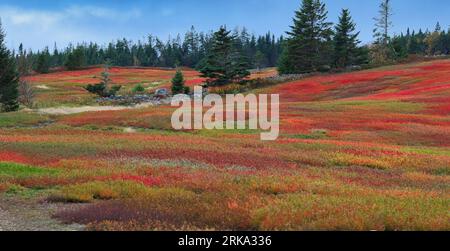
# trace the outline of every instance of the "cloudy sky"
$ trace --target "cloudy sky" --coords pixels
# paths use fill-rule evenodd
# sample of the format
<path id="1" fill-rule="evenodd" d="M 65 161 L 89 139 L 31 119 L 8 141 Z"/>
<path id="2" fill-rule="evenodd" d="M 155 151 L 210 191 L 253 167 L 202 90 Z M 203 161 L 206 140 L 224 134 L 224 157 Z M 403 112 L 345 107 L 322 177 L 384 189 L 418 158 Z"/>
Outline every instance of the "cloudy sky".
<path id="1" fill-rule="evenodd" d="M 251 31 L 257 34 L 262 34 L 269 30 L 278 35 L 283 34 L 291 24 L 293 13 L 300 5 L 301 0 L 130 0 L 126 1 L 116 0 L 0 0 L 0 17 L 7 34 L 7 42 L 9 47 L 16 49 L 21 42 L 28 48 L 38 49 L 48 46 L 53 47 L 55 41 L 60 48 L 71 42 L 95 41 L 104 44 L 115 39 L 124 37 L 135 40 L 141 39 L 147 35 L 152 34 L 165 39 L 172 35 L 182 34 L 193 25 L 200 31 L 208 31 L 226 23 L 227 27 L 245 26 Z M 395 32 L 405 31 L 408 26 L 417 29 L 421 27 L 433 29 L 438 20 L 446 30 L 450 24 L 450 6 L 447 0 L 393 0 Z M 373 25 L 373 17 L 377 15 L 379 0 L 324 0 L 328 8 L 330 21 L 336 22 L 339 11 L 343 8 L 349 8 L 361 32 L 361 40 L 367 42 L 371 40 Z"/>

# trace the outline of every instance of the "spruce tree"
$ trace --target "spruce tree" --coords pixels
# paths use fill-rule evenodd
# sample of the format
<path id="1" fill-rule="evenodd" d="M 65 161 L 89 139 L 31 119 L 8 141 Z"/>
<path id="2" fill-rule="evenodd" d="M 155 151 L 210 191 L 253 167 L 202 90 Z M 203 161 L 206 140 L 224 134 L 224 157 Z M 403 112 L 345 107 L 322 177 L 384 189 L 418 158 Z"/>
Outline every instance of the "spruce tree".
<path id="1" fill-rule="evenodd" d="M 51 57 L 48 48 L 45 48 L 38 56 L 36 66 L 36 72 L 44 74 L 49 73 L 51 64 Z"/>
<path id="2" fill-rule="evenodd" d="M 30 66 L 26 50 L 23 49 L 23 44 L 21 43 L 19 47 L 19 52 L 17 58 L 17 66 L 20 76 L 24 76 L 29 74 L 30 72 Z"/>
<path id="3" fill-rule="evenodd" d="M 396 54 L 395 53 L 396 58 L 401 59 L 406 58 L 408 55 L 408 36 L 407 38 L 402 32 L 400 36 L 395 36 L 392 40 L 392 46 Z"/>
<path id="4" fill-rule="evenodd" d="M 440 43 L 441 41 L 441 34 L 440 29 L 438 26 L 435 31 L 431 33 L 428 34 L 424 40 L 427 46 L 427 54 L 431 56 L 437 55 L 441 53 Z"/>
<path id="5" fill-rule="evenodd" d="M 419 45 L 418 38 L 415 33 L 415 31 L 413 31 L 409 39 L 408 44 L 408 54 L 418 54 L 422 53 L 420 51 Z"/>
<path id="6" fill-rule="evenodd" d="M 6 36 L 2 28 L 1 19 L 0 22 L 0 107 L 2 112 L 9 112 L 18 110 L 19 106 L 18 101 L 18 87 L 19 75 L 16 66 L 14 58 L 12 58 L 11 52 L 7 48 L 5 42 L 5 38 Z"/>
<path id="7" fill-rule="evenodd" d="M 185 86 L 185 82 L 183 74 L 181 70 L 177 70 L 177 71 L 171 82 L 172 82 L 172 94 L 175 95 L 180 94 L 187 93 L 189 92 L 189 88 Z"/>
<path id="8" fill-rule="evenodd" d="M 255 54 L 254 59 L 254 64 L 258 71 L 260 71 L 262 67 L 263 68 L 267 66 L 267 58 L 262 52 L 258 50 Z"/>
<path id="9" fill-rule="evenodd" d="M 218 31 L 214 33 L 212 40 L 212 44 L 208 54 L 205 59 L 200 70 L 202 77 L 207 78 L 207 83 L 211 86 L 224 85 L 230 82 L 239 82 L 251 74 L 248 70 L 248 61 L 235 47 L 235 41 L 236 37 L 230 34 L 231 32 L 227 30 L 223 25 Z"/>
<path id="10" fill-rule="evenodd" d="M 110 97 L 115 96 L 118 91 L 120 91 L 120 90 L 122 86 L 116 85 L 112 86 L 112 81 L 110 77 L 109 68 L 108 62 L 107 64 L 105 64 L 104 70 L 101 74 L 101 79 L 99 84 L 92 85 L 92 84 L 87 85 L 84 89 L 85 89 L 89 92 L 97 95 L 101 97 Z"/>
<path id="11" fill-rule="evenodd" d="M 280 60 L 279 71 L 282 74 L 290 74 L 310 72 L 319 70 L 321 66 L 329 64 L 330 60 L 331 37 L 332 33 L 331 27 L 331 23 L 326 21 L 328 13 L 324 4 L 319 0 L 303 0 L 300 10 L 295 12 L 295 16 L 293 20 L 294 24 L 288 34 L 290 36 L 287 40 Z"/>
<path id="12" fill-rule="evenodd" d="M 204 65 L 206 57 L 211 50 L 213 42 L 213 33 L 199 33 L 192 27 L 190 31 L 186 33 L 184 40 L 180 37 L 164 42 L 150 35 L 146 41 L 139 41 L 133 44 L 130 40 L 122 39 L 110 43 L 106 46 L 101 46 L 93 42 L 83 43 L 76 46 L 70 45 L 65 48 L 59 48 L 55 45 L 49 54 L 41 54 L 46 50 L 42 50 L 36 53 L 31 50 L 26 50 L 21 46 L 16 56 L 16 61 L 20 75 L 26 75 L 37 69 L 39 59 L 41 66 L 47 65 L 47 58 L 50 57 L 50 67 L 60 67 L 64 66 L 70 70 L 76 70 L 86 66 L 98 65 L 109 59 L 114 65 L 127 66 L 153 66 L 170 67 L 181 66 L 194 67 L 197 69 L 202 69 Z M 250 34 L 244 27 L 241 30 L 237 29 L 234 34 L 236 36 L 233 40 L 233 58 L 240 64 L 236 64 L 248 68 L 255 67 L 258 60 L 260 64 L 261 55 L 256 55 L 257 51 L 260 51 L 265 59 L 264 67 L 271 67 L 276 66 L 281 50 L 282 37 L 275 39 L 274 35 L 269 32 L 261 36 L 257 36 Z M 40 72 L 47 72 L 47 67 L 40 67 Z M 240 72 L 245 73 L 245 71 L 236 71 Z"/>
<path id="13" fill-rule="evenodd" d="M 335 28 L 334 45 L 334 63 L 336 67 L 344 67 L 349 66 L 355 63 L 357 58 L 356 51 L 359 42 L 357 38 L 360 32 L 355 33 L 355 28 L 356 26 L 351 17 L 348 9 L 343 9 L 338 23 Z"/>

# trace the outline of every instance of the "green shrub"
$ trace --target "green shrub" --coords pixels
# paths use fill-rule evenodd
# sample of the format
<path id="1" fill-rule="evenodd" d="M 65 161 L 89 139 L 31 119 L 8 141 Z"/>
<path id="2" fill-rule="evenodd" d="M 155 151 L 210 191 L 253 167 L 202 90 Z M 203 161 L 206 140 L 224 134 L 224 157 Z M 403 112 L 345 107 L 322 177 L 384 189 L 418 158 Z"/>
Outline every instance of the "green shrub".
<path id="1" fill-rule="evenodd" d="M 108 89 L 106 85 L 101 83 L 102 84 L 98 84 L 92 85 L 90 84 L 84 88 L 89 92 L 95 94 L 101 97 L 108 97 L 115 96 L 117 93 L 121 88 L 121 86 L 112 86 L 112 87 Z"/>
<path id="2" fill-rule="evenodd" d="M 137 84 L 137 85 L 133 87 L 132 92 L 135 93 L 141 93 L 145 92 L 145 88 L 141 85 L 143 84 Z"/>

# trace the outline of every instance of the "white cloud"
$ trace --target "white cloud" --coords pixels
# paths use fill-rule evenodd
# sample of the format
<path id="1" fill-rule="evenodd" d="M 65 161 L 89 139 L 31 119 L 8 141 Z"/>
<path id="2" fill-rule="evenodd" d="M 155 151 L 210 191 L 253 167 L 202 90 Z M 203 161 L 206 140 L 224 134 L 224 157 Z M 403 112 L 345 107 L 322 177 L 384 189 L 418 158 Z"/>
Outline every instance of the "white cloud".
<path id="1" fill-rule="evenodd" d="M 94 6 L 81 6 L 73 5 L 63 11 L 70 16 L 79 18 L 84 17 L 91 17 L 105 19 L 109 19 L 118 20 L 116 19 L 125 20 L 141 17 L 141 11 L 137 9 L 132 9 L 123 11 L 119 11 L 112 9 L 102 7 Z"/>
<path id="2" fill-rule="evenodd" d="M 10 24 L 16 26 L 24 26 L 33 25 L 36 29 L 36 27 L 40 27 L 40 29 L 45 29 L 53 25 L 59 21 L 62 17 L 62 15 L 57 13 L 48 12 L 40 11 L 24 11 L 16 8 L 8 7 L 0 7 L 0 16 L 4 23 Z"/>
<path id="3" fill-rule="evenodd" d="M 71 42 L 76 42 L 97 40 L 102 41 L 102 32 L 88 26 L 80 26 L 79 23 L 88 21 L 91 22 L 109 20 L 112 22 L 118 22 L 127 21 L 141 17 L 141 13 L 139 9 L 117 10 L 94 6 L 78 6 L 74 5 L 57 11 L 35 10 L 24 9 L 11 6 L 0 6 L 0 17 L 7 33 L 8 43 L 13 47 L 17 48 L 19 42 L 24 42 L 26 47 L 31 47 L 35 50 L 51 44 L 56 41 L 61 45 L 65 45 Z"/>

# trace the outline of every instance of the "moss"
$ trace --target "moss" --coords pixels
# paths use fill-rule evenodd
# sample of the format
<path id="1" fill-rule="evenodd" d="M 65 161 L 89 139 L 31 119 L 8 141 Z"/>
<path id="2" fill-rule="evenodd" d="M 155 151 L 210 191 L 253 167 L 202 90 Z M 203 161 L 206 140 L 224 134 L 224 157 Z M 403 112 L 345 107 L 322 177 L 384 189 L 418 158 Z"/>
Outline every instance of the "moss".
<path id="1" fill-rule="evenodd" d="M 40 124 L 47 123 L 51 121 L 49 117 L 44 115 L 36 114 L 38 113 L 20 112 L 14 112 L 10 113 L 1 113 L 0 116 L 0 127 L 20 127 L 39 126 Z"/>
<path id="2" fill-rule="evenodd" d="M 402 150 L 408 153 L 425 154 L 430 155 L 449 156 L 450 158 L 450 150 L 440 148 L 430 147 L 403 147 Z"/>
<path id="3" fill-rule="evenodd" d="M 305 107 L 315 108 L 317 109 L 333 111 L 340 111 L 345 110 L 349 108 L 364 109 L 377 110 L 381 110 L 385 112 L 400 113 L 412 113 L 417 112 L 424 109 L 425 105 L 418 103 L 407 102 L 395 101 L 371 101 L 339 101 L 327 102 L 313 103 L 305 104 Z"/>
<path id="4" fill-rule="evenodd" d="M 38 176 L 49 175 L 54 175 L 58 173 L 58 170 L 52 169 L 43 168 L 35 167 L 24 165 L 12 163 L 2 162 L 0 162 L 0 177 L 3 177 L 22 178 Z"/>

